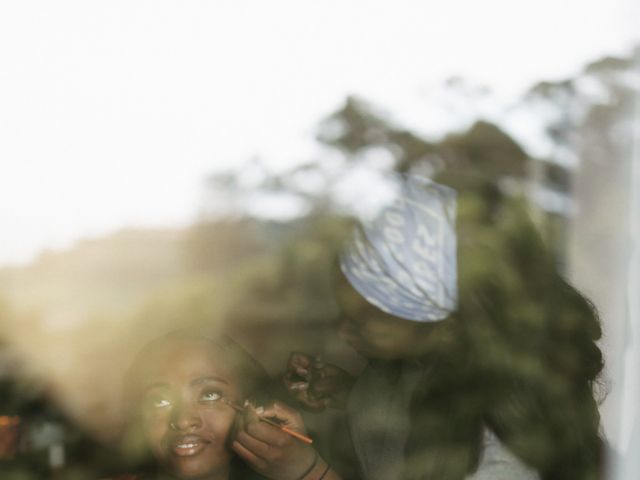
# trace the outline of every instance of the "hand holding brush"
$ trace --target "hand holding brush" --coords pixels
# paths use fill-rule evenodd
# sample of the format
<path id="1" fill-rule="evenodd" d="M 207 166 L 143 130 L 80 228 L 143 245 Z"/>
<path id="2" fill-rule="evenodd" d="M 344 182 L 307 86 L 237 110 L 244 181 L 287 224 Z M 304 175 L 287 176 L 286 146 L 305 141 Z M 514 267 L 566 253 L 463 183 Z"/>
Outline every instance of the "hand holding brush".
<path id="1" fill-rule="evenodd" d="M 249 403 L 241 405 L 225 401 L 226 404 L 238 411 L 235 434 L 231 444 L 233 450 L 239 456 L 252 468 L 265 477 L 276 480 L 327 480 L 339 478 L 319 455 L 310 444 L 311 440 L 305 434 L 303 421 L 299 413 L 287 405 L 277 402 L 266 407 L 255 407 Z"/>

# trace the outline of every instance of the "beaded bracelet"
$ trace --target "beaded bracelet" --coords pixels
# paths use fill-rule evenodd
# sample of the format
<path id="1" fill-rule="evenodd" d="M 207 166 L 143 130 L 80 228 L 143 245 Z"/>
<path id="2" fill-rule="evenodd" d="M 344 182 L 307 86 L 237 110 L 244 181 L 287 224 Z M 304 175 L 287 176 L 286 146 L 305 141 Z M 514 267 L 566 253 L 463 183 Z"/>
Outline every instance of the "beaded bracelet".
<path id="1" fill-rule="evenodd" d="M 298 480 L 302 480 L 314 469 L 317 464 L 319 456 L 317 452 L 318 451 L 314 451 L 314 459 L 310 467 L 307 469 L 305 471 L 298 479 Z"/>

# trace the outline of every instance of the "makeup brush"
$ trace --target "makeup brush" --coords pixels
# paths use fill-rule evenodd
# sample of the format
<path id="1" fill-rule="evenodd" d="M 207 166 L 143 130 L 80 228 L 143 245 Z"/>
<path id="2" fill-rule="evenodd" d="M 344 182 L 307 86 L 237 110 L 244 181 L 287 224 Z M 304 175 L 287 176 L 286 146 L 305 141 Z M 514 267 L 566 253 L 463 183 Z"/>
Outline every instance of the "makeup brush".
<path id="1" fill-rule="evenodd" d="M 314 440 L 298 432 L 293 430 L 288 427 L 277 422 L 264 417 L 258 416 L 259 420 L 275 427 L 299 440 L 307 444 L 312 444 Z M 246 409 L 243 407 L 225 398 L 222 398 L 223 403 L 224 403 L 240 413 L 244 413 Z"/>

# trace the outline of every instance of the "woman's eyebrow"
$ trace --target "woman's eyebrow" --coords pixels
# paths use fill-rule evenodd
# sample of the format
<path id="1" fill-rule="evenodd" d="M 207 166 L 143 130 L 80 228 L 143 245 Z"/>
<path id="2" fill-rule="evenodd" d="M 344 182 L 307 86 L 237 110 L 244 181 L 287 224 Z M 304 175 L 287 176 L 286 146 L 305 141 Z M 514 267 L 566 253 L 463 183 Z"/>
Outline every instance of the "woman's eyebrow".
<path id="1" fill-rule="evenodd" d="M 207 376 L 205 377 L 199 377 L 191 381 L 191 385 L 200 385 L 200 384 L 212 382 L 228 384 L 229 382 L 223 378 L 214 376 Z"/>

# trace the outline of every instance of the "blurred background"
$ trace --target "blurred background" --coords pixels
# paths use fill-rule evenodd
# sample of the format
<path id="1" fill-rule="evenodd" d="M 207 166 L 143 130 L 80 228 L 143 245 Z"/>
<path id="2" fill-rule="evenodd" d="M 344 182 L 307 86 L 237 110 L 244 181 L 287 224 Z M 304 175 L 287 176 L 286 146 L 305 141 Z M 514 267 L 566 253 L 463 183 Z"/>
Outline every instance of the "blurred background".
<path id="1" fill-rule="evenodd" d="M 603 320 L 606 367 L 601 407 L 606 438 L 621 454 L 639 448 L 640 310 L 638 303 L 640 182 L 638 90 L 640 86 L 640 7 L 635 0 L 537 2 L 303 1 L 138 2 L 30 1 L 7 0 L 0 4 L 0 448 L 0 461 L 15 478 L 98 478 L 114 460 L 102 445 L 116 435 L 120 419 L 119 381 L 134 352 L 148 340 L 180 326 L 203 325 L 230 332 L 276 375 L 283 367 L 291 349 L 316 352 L 357 371 L 361 362 L 334 334 L 336 311 L 329 280 L 332 262 L 354 216 L 369 215 L 379 205 L 375 193 L 387 171 L 408 171 L 429 176 L 461 165 L 526 193 L 532 216 L 555 252 L 559 269 L 595 303 Z"/>

